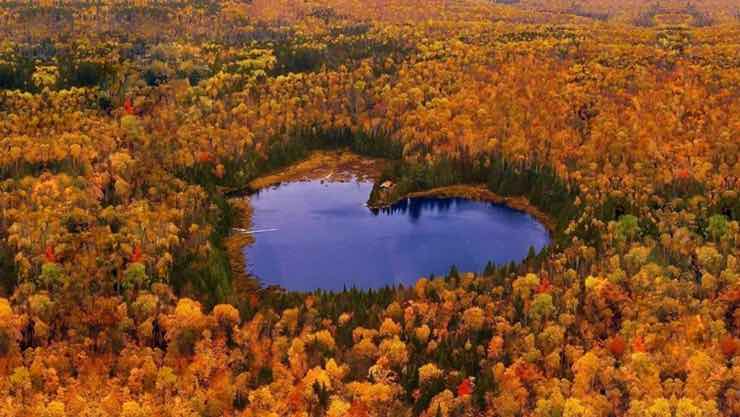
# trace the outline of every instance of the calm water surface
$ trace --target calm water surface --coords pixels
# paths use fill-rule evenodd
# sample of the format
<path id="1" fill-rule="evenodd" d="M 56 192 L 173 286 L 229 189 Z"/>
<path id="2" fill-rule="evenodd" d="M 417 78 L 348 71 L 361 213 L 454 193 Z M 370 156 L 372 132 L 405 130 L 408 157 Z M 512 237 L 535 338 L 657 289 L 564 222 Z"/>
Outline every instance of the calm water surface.
<path id="1" fill-rule="evenodd" d="M 260 278 L 265 285 L 279 285 L 289 290 L 308 291 L 316 289 L 337 290 L 354 287 L 366 289 L 399 284 L 412 284 L 421 276 L 446 274 L 454 263 L 460 271 L 482 271 L 489 259 L 499 264 L 524 260 L 531 245 L 538 251 L 550 241 L 546 229 L 530 215 L 501 205 L 455 198 L 424 198 L 408 199 L 388 209 L 375 213 L 364 206 L 374 185 L 370 182 L 324 183 L 312 181 L 290 183 L 264 190 L 251 197 L 255 243 L 244 249 L 249 271 Z"/>

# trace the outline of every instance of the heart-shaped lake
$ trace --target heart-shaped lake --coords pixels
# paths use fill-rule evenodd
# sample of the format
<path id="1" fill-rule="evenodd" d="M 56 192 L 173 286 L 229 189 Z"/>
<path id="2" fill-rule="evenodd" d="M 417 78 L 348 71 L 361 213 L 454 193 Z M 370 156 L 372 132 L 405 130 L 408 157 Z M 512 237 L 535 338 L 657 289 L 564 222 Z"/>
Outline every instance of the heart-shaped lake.
<path id="1" fill-rule="evenodd" d="M 410 285 L 422 276 L 446 274 L 454 264 L 460 271 L 481 272 L 489 261 L 499 264 L 524 260 L 531 246 L 538 252 L 550 241 L 545 227 L 530 215 L 502 205 L 458 198 L 412 198 L 403 200 L 388 209 L 372 211 L 364 205 L 373 187 L 373 182 L 333 182 L 307 181 L 289 183 L 265 189 L 251 196 L 252 226 L 255 242 L 244 250 L 249 272 L 256 276 L 266 285 L 277 285 L 293 291 L 332 290 L 355 287 L 365 289 L 401 284 Z"/>

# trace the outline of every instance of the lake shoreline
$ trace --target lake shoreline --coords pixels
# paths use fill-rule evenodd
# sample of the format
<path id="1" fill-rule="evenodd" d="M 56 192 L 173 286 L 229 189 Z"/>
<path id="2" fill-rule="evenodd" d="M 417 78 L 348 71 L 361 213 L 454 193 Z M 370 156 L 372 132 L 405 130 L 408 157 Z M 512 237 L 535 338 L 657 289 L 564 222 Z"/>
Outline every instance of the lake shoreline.
<path id="1" fill-rule="evenodd" d="M 490 191 L 482 184 L 475 185 L 465 184 L 456 185 L 433 188 L 428 190 L 411 192 L 396 198 L 391 201 L 385 201 L 374 203 L 368 203 L 369 207 L 375 209 L 387 208 L 395 204 L 404 199 L 411 198 L 463 198 L 476 201 L 484 201 L 504 205 L 510 208 L 527 213 L 544 225 L 550 234 L 554 236 L 556 229 L 556 224 L 550 216 L 531 204 L 527 198 L 522 196 L 516 197 L 504 197 Z"/>
<path id="2" fill-rule="evenodd" d="M 233 191 L 229 200 L 239 208 L 240 215 L 235 226 L 241 229 L 249 230 L 252 226 L 251 205 L 244 197 L 268 188 L 278 186 L 283 183 L 312 181 L 333 182 L 372 181 L 377 188 L 383 171 L 387 164 L 387 160 L 363 157 L 347 150 L 314 151 L 305 159 L 287 167 L 259 177 L 251 181 L 238 193 Z M 547 214 L 529 202 L 526 197 L 504 197 L 492 192 L 483 184 L 460 184 L 407 193 L 388 200 L 377 198 L 373 201 L 368 200 L 367 207 L 371 209 L 387 208 L 405 199 L 412 198 L 462 198 L 475 201 L 482 201 L 502 205 L 529 215 L 542 224 L 551 236 L 555 236 L 556 228 L 554 220 Z M 242 281 L 241 287 L 247 286 L 247 292 L 258 291 L 262 285 L 260 280 L 249 272 L 246 258 L 243 251 L 246 246 L 254 242 L 253 236 L 247 233 L 233 232 L 224 240 L 235 281 Z"/>
<path id="3" fill-rule="evenodd" d="M 287 182 L 322 180 L 329 182 L 346 182 L 356 180 L 367 180 L 376 182 L 380 179 L 382 171 L 387 165 L 388 161 L 378 158 L 370 158 L 361 156 L 346 150 L 314 151 L 305 159 L 292 165 L 269 174 L 254 179 L 246 186 L 247 194 Z M 503 205 L 527 213 L 543 224 L 551 235 L 555 235 L 557 228 L 554 220 L 549 215 L 530 203 L 528 199 L 522 196 L 512 197 L 505 197 L 492 192 L 483 184 L 459 184 L 450 186 L 433 188 L 428 190 L 412 192 L 387 201 L 380 200 L 368 201 L 368 207 L 372 209 L 386 208 L 406 198 L 424 197 L 445 198 L 464 198 L 477 201 L 484 201 Z"/>
<path id="4" fill-rule="evenodd" d="M 533 217 L 503 204 L 493 204 L 483 199 L 419 197 L 402 200 L 390 208 L 379 211 L 369 209 L 366 202 L 376 183 L 369 181 L 330 182 L 314 180 L 292 182 L 265 189 L 251 197 L 252 228 L 236 232 L 255 235 L 255 244 L 243 248 L 249 272 L 257 277 L 267 286 L 273 285 L 297 292 L 308 292 L 318 290 L 341 291 L 345 288 L 375 289 L 402 284 L 406 286 L 413 285 L 419 277 L 429 274 L 444 275 L 454 264 L 460 271 L 480 273 L 490 263 L 501 265 L 520 262 L 534 251 L 538 253 L 551 241 L 547 229 Z"/>
<path id="5" fill-rule="evenodd" d="M 360 180 L 377 181 L 387 161 L 380 159 L 375 159 L 364 157 L 343 149 L 330 151 L 315 151 L 310 153 L 307 158 L 283 168 L 256 178 L 243 187 L 238 189 L 227 190 L 223 193 L 229 198 L 229 202 L 237 208 L 240 214 L 235 222 L 234 227 L 239 229 L 248 230 L 252 228 L 252 208 L 250 203 L 245 197 L 264 189 L 285 183 L 318 180 L 330 182 L 347 182 L 358 179 Z M 233 276 L 236 293 L 246 295 L 264 289 L 260 280 L 249 272 L 246 258 L 244 254 L 244 248 L 254 243 L 254 237 L 250 234 L 234 231 L 225 238 L 225 245 Z"/>

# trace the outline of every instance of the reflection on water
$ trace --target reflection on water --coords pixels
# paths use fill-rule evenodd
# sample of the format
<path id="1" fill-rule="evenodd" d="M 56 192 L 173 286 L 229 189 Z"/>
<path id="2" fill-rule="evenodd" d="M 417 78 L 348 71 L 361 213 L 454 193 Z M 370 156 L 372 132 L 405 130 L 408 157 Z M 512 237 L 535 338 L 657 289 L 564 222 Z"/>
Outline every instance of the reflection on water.
<path id="1" fill-rule="evenodd" d="M 548 243 L 548 235 L 544 227 L 529 215 L 500 205 L 455 198 L 419 198 L 405 199 L 388 208 L 371 210 L 364 206 L 372 188 L 371 182 L 331 183 L 311 182 L 291 183 L 265 190 L 250 197 L 253 208 L 253 230 L 268 229 L 272 231 L 255 234 L 255 243 L 245 249 L 249 270 L 268 285 L 279 285 L 291 290 L 359 288 L 378 288 L 386 285 L 411 284 L 420 276 L 432 273 L 444 275 L 454 263 L 460 271 L 481 271 L 489 260 L 499 264 L 522 260 L 532 245 L 537 251 Z"/>
<path id="2" fill-rule="evenodd" d="M 421 216 L 424 211 L 446 212 L 452 207 L 460 203 L 464 204 L 468 200 L 453 198 L 408 198 L 399 201 L 390 207 L 370 210 L 375 214 L 400 215 L 408 215 L 412 221 L 417 221 Z"/>

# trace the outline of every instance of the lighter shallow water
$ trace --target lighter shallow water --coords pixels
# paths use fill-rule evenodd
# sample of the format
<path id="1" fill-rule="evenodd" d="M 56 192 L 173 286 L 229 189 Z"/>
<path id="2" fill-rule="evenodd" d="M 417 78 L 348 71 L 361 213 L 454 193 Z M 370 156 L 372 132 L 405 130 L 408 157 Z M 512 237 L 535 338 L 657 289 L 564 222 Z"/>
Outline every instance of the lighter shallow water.
<path id="1" fill-rule="evenodd" d="M 289 183 L 263 190 L 251 197 L 253 227 L 255 243 L 244 249 L 249 272 L 257 276 L 266 285 L 278 285 L 293 291 L 310 291 L 315 289 L 336 290 L 354 287 L 366 289 L 400 284 L 411 285 L 421 276 L 446 274 L 454 263 L 460 271 L 481 272 L 489 260 L 499 264 L 524 260 L 531 245 L 539 252 L 550 240 L 544 226 L 528 214 L 501 205 L 456 198 L 417 198 L 404 200 L 388 209 L 374 212 L 364 206 L 372 189 L 372 182 L 329 182 L 311 181 Z"/>

